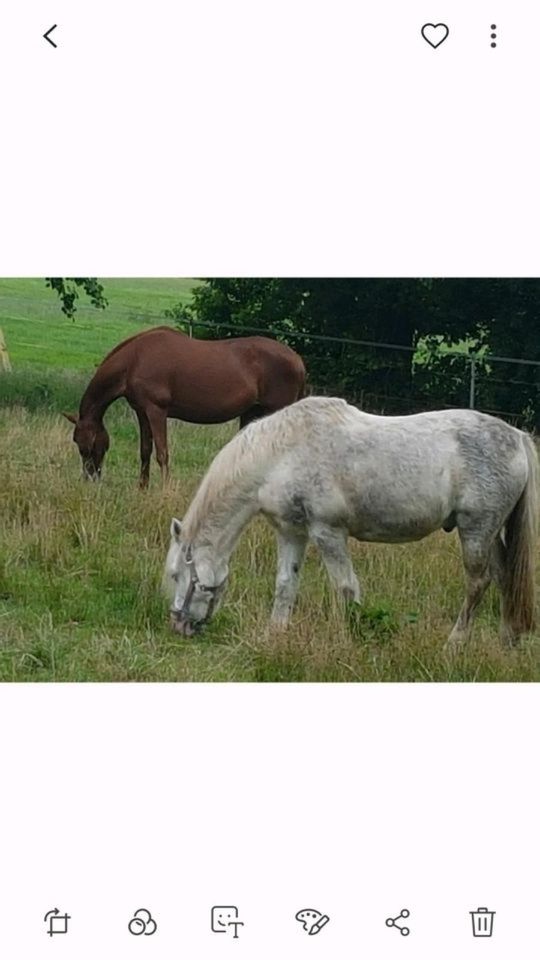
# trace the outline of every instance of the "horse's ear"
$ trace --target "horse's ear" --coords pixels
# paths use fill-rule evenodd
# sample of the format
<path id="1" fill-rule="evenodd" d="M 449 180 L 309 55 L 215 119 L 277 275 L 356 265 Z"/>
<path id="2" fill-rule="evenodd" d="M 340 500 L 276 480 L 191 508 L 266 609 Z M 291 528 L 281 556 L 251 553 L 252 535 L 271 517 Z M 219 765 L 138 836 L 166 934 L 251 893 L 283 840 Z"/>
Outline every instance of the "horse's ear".
<path id="1" fill-rule="evenodd" d="M 176 542 L 180 542 L 181 532 L 181 522 L 177 518 L 173 518 L 171 523 L 170 532 L 172 540 L 173 538 Z"/>
<path id="2" fill-rule="evenodd" d="M 76 414 L 67 413 L 63 412 L 63 416 L 69 421 L 73 424 L 76 425 L 78 421 L 78 418 Z"/>

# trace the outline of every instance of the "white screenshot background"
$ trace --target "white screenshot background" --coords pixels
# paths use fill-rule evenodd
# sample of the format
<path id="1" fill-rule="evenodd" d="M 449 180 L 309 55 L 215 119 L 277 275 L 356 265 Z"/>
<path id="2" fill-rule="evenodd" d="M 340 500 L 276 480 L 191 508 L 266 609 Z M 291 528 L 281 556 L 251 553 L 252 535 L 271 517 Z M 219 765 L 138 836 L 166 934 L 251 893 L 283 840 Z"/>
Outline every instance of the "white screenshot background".
<path id="1" fill-rule="evenodd" d="M 66 0 L 14 3 L 2 14 L 0 197 L 0 273 L 4 276 L 539 276 L 538 121 L 540 14 L 533 3 L 442 0 L 365 4 L 348 0 L 200 1 L 73 4 Z M 538 953 L 538 740 L 540 697 L 535 685 L 352 685 L 5 685 L 0 691 L 2 742 L 0 900 L 0 953 L 14 960 L 45 957 L 260 957 L 377 958 L 536 957 Z M 245 925 L 238 940 L 211 934 L 210 909 L 216 904 L 235 904 Z M 331 920 L 320 936 L 306 937 L 293 915 L 307 906 L 327 913 Z M 126 924 L 138 907 L 150 908 L 159 926 L 153 937 L 130 937 Z M 46 937 L 42 916 L 54 906 L 72 917 L 69 937 Z M 493 938 L 473 938 L 469 912 L 482 906 L 496 912 Z M 426 22 L 448 24 L 450 36 L 435 50 L 419 32 Z M 409 908 L 409 938 L 384 924 Z M 41 36 L 55 23 L 55 49 Z M 491 24 L 497 24 L 497 48 L 491 47 Z"/>

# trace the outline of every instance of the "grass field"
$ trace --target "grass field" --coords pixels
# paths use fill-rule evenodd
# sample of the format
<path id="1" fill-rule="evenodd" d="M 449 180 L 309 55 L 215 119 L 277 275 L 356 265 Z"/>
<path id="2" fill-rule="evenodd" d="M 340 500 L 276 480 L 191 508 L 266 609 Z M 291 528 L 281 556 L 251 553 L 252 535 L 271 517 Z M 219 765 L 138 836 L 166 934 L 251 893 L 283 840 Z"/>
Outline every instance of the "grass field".
<path id="1" fill-rule="evenodd" d="M 155 467 L 149 492 L 138 490 L 138 436 L 132 413 L 121 400 L 106 415 L 112 441 L 102 484 L 83 483 L 69 424 L 59 415 L 62 408 L 74 409 L 95 365 L 113 342 L 146 325 L 140 317 L 155 317 L 164 306 L 189 296 L 190 281 L 115 281 L 109 311 L 88 313 L 73 326 L 56 308 L 50 324 L 38 305 L 48 297 L 42 281 L 0 281 L 0 327 L 4 328 L 14 371 L 0 377 L 0 679 L 20 681 L 153 681 L 160 680 L 229 681 L 503 681 L 540 679 L 540 636 L 527 639 L 519 650 L 507 651 L 499 646 L 497 600 L 491 593 L 480 611 L 471 646 L 450 660 L 441 649 L 462 600 L 462 572 L 457 538 L 442 532 L 421 543 L 399 546 L 351 544 L 354 563 L 365 593 L 363 609 L 344 610 L 334 598 L 317 557 L 310 552 L 302 577 L 298 607 L 291 630 L 282 635 L 268 631 L 275 565 L 273 535 L 261 520 L 248 528 L 232 561 L 230 587 L 222 610 L 204 634 L 188 640 L 171 634 L 160 586 L 171 515 L 181 516 L 213 455 L 236 430 L 236 424 L 204 428 L 171 422 L 172 481 L 163 491 Z M 34 305 L 25 319 L 24 312 L 34 293 Z M 38 359 L 32 348 L 42 343 Z"/>
<path id="2" fill-rule="evenodd" d="M 146 327 L 166 322 L 163 318 L 164 311 L 178 302 L 188 303 L 196 281 L 187 279 L 172 280 L 112 279 L 102 281 L 109 304 L 105 311 L 95 310 L 82 296 L 73 322 L 62 314 L 56 293 L 48 289 L 43 279 L 0 279 L 0 325 L 4 332 L 12 361 L 18 369 L 29 364 L 32 368 L 74 370 L 80 370 L 89 375 L 94 367 L 115 344 Z"/>

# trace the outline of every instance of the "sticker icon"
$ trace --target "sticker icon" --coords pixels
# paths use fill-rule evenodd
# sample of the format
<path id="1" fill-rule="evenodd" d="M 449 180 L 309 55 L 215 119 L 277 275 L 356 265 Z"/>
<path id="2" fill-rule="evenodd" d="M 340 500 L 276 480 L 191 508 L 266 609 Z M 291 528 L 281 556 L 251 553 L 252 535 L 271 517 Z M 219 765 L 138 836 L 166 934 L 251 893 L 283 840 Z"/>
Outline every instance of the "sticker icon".
<path id="1" fill-rule="evenodd" d="M 301 923 L 305 932 L 310 936 L 318 934 L 329 921 L 330 917 L 318 911 L 310 908 L 306 908 L 301 910 L 295 915 L 295 919 Z"/>
<path id="2" fill-rule="evenodd" d="M 239 920 L 239 912 L 237 906 L 213 906 L 211 912 L 211 928 L 214 933 L 233 933 L 233 939 L 238 939 L 238 927 L 244 926 L 243 922 Z"/>
<path id="3" fill-rule="evenodd" d="M 140 907 L 134 914 L 128 925 L 128 929 L 131 934 L 135 936 L 145 935 L 146 936 L 152 936 L 157 930 L 157 923 L 153 918 L 149 910 Z"/>

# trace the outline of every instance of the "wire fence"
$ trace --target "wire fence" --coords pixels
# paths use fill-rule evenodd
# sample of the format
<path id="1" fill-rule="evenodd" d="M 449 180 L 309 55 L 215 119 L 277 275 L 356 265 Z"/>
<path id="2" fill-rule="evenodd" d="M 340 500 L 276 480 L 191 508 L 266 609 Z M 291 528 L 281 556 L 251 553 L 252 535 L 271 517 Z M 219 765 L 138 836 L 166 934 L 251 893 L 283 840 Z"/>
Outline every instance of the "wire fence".
<path id="1" fill-rule="evenodd" d="M 416 346 L 295 331 L 281 328 L 220 323 L 218 335 L 270 335 L 287 342 L 306 357 L 312 392 L 341 395 L 367 409 L 411 412 L 415 410 L 448 407 L 469 407 L 535 426 L 540 420 L 540 361 L 487 353 L 484 349 L 467 353 L 442 344 L 430 346 L 424 359 Z M 216 324 L 197 320 L 179 322 L 180 327 L 192 337 L 207 329 L 216 330 Z M 330 375 L 320 376 L 324 363 L 331 357 L 334 361 Z M 394 363 L 392 355 L 406 358 L 404 363 Z M 369 386 L 362 383 L 363 378 L 371 381 Z M 329 345 L 334 349 L 329 356 L 327 351 Z"/>
<path id="2" fill-rule="evenodd" d="M 288 343 L 305 358 L 311 392 L 343 396 L 368 410 L 379 412 L 406 412 L 446 407 L 469 407 L 482 410 L 540 430 L 540 361 L 521 357 L 495 355 L 482 350 L 462 349 L 432 342 L 429 350 L 420 353 L 418 345 L 393 343 L 299 331 L 290 327 L 208 322 L 187 319 L 176 321 L 177 325 L 191 336 L 235 336 L 256 335 L 271 336 Z M 147 311 L 138 311 L 126 305 L 114 303 L 114 317 L 131 322 L 135 332 L 138 325 L 175 323 L 172 319 Z M 7 311 L 13 320 L 24 315 L 25 298 L 2 296 L 0 302 L 1 312 Z M 53 317 L 58 318 L 58 304 L 53 300 L 27 299 L 28 305 L 39 309 L 44 321 Z M 81 303 L 77 312 L 78 323 L 87 323 L 96 319 L 96 310 Z"/>

